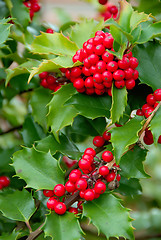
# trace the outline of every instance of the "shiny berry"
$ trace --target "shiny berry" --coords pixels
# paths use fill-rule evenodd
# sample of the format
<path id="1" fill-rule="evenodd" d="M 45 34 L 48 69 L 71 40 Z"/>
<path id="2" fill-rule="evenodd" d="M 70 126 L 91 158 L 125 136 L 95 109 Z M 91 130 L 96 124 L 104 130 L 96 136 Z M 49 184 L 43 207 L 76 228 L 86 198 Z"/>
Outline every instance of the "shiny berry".
<path id="1" fill-rule="evenodd" d="M 78 190 L 82 190 L 82 191 L 86 189 L 87 187 L 87 181 L 85 179 L 81 178 L 76 182 L 76 184 L 75 185 Z"/>
<path id="2" fill-rule="evenodd" d="M 96 151 L 92 148 L 86 148 L 84 152 L 86 154 L 88 154 L 94 156 L 96 155 Z"/>
<path id="3" fill-rule="evenodd" d="M 123 70 L 116 70 L 113 74 L 113 78 L 118 81 L 123 80 L 125 76 L 125 74 Z"/>
<path id="4" fill-rule="evenodd" d="M 116 175 L 114 172 L 112 172 L 108 174 L 106 178 L 107 182 L 110 182 L 114 180 Z"/>
<path id="5" fill-rule="evenodd" d="M 112 61 L 108 63 L 107 66 L 107 70 L 111 72 L 115 72 L 118 68 L 118 64 L 114 61 Z"/>
<path id="6" fill-rule="evenodd" d="M 74 81 L 73 85 L 76 89 L 80 89 L 84 87 L 84 80 L 82 78 L 78 78 Z"/>
<path id="7" fill-rule="evenodd" d="M 111 138 L 111 134 L 110 131 L 109 133 L 107 129 L 103 134 L 103 138 L 107 141 L 109 141 Z"/>
<path id="8" fill-rule="evenodd" d="M 101 166 L 99 169 L 99 174 L 103 176 L 105 176 L 109 174 L 109 170 L 107 166 Z"/>
<path id="9" fill-rule="evenodd" d="M 40 79 L 42 79 L 47 78 L 49 73 L 45 71 L 39 74 Z"/>
<path id="10" fill-rule="evenodd" d="M 54 194 L 59 197 L 63 196 L 65 193 L 65 186 L 62 184 L 57 184 L 54 188 Z"/>
<path id="11" fill-rule="evenodd" d="M 78 164 L 80 169 L 84 170 L 88 170 L 90 168 L 91 164 L 88 160 L 82 159 L 78 161 L 80 162 Z"/>
<path id="12" fill-rule="evenodd" d="M 106 186 L 104 182 L 100 181 L 96 183 L 94 187 L 95 192 L 98 194 L 103 194 L 106 190 Z"/>
<path id="13" fill-rule="evenodd" d="M 69 207 L 68 211 L 75 214 L 78 214 L 78 209 L 73 207 Z"/>
<path id="14" fill-rule="evenodd" d="M 8 187 L 10 185 L 10 181 L 9 177 L 5 176 L 0 176 L 0 184 L 4 187 Z"/>
<path id="15" fill-rule="evenodd" d="M 59 202 L 56 204 L 54 209 L 57 214 L 62 215 L 66 212 L 66 205 L 64 203 L 60 202 Z"/>
<path id="16" fill-rule="evenodd" d="M 53 197 L 54 195 L 54 191 L 52 190 L 43 190 L 43 192 L 44 196 L 49 197 Z"/>
<path id="17" fill-rule="evenodd" d="M 55 207 L 58 202 L 59 201 L 54 198 L 56 197 L 50 197 L 47 202 L 47 208 L 53 210 L 55 209 Z"/>
<path id="18" fill-rule="evenodd" d="M 115 81 L 115 84 L 116 88 L 120 89 L 124 87 L 125 85 L 125 81 L 123 80 L 119 80 L 121 81 Z"/>
<path id="19" fill-rule="evenodd" d="M 105 141 L 103 137 L 101 136 L 96 136 L 95 138 L 94 136 L 93 143 L 96 147 L 102 147 L 104 145 Z"/>
<path id="20" fill-rule="evenodd" d="M 91 189 L 87 189 L 86 191 L 85 189 L 84 195 L 84 199 L 87 201 L 91 201 L 95 198 L 95 194 L 93 190 Z"/>
<path id="21" fill-rule="evenodd" d="M 70 192 L 74 192 L 76 189 L 75 184 L 69 181 L 67 181 L 65 185 L 65 187 L 66 191 Z"/>
<path id="22" fill-rule="evenodd" d="M 156 101 L 161 101 L 161 89 L 157 89 L 156 91 L 155 89 L 154 96 Z"/>
<path id="23" fill-rule="evenodd" d="M 126 80 L 125 83 L 126 88 L 129 90 L 133 89 L 135 86 L 135 80 L 133 79 L 128 79 L 130 80 Z"/>
<path id="24" fill-rule="evenodd" d="M 113 156 L 112 152 L 108 151 L 104 151 L 102 154 L 102 158 L 105 162 L 109 162 L 113 160 Z"/>
<path id="25" fill-rule="evenodd" d="M 155 98 L 153 94 L 149 94 L 146 99 L 148 105 L 153 106 L 154 106 L 154 105 L 156 102 Z"/>
<path id="26" fill-rule="evenodd" d="M 112 55 L 114 54 L 108 53 L 106 50 L 102 55 L 102 60 L 107 63 L 113 61 L 114 56 Z"/>
<path id="27" fill-rule="evenodd" d="M 80 170 L 78 169 L 74 169 L 76 170 L 72 170 L 69 175 L 69 181 L 74 183 L 80 178 L 82 174 Z"/>
<path id="28" fill-rule="evenodd" d="M 54 30 L 50 28 L 49 27 L 46 31 L 46 33 L 48 33 L 53 34 L 54 32 Z"/>
<path id="29" fill-rule="evenodd" d="M 133 57 L 131 57 L 130 60 L 130 67 L 133 69 L 137 68 L 137 67 L 139 63 L 137 58 Z"/>

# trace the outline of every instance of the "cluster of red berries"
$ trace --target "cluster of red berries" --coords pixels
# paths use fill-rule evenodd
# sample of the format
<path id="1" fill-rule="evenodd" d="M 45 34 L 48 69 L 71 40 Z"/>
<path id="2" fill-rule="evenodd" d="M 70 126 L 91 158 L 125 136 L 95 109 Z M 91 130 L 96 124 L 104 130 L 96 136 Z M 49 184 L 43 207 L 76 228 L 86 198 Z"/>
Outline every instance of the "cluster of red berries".
<path id="1" fill-rule="evenodd" d="M 59 79 L 55 77 L 54 74 L 55 73 L 50 73 L 45 71 L 45 72 L 40 73 L 39 76 L 41 80 L 40 85 L 44 87 L 45 88 L 47 88 L 55 92 L 60 89 L 63 84 L 65 84 L 65 82 L 60 83 L 58 80 Z"/>
<path id="2" fill-rule="evenodd" d="M 158 90 L 155 90 L 153 94 L 149 94 L 146 99 L 146 104 L 143 105 L 141 109 L 139 109 L 136 111 L 136 115 L 142 116 L 146 116 L 144 117 L 148 118 L 157 106 L 161 100 L 161 89 L 156 89 Z M 145 130 L 145 134 L 143 138 L 143 139 L 145 143 L 145 144 L 149 145 L 153 144 L 154 140 L 153 142 L 153 136 L 151 131 L 147 128 Z M 161 144 L 161 134 L 158 139 L 158 143 Z"/>
<path id="3" fill-rule="evenodd" d="M 106 4 L 104 9 L 101 13 L 101 15 L 104 19 L 104 21 L 105 21 L 113 17 L 115 19 L 116 19 L 118 14 L 118 10 L 117 6 L 113 5 L 112 5 L 108 3 L 109 4 Z"/>
<path id="4" fill-rule="evenodd" d="M 132 56 L 132 52 L 127 52 L 129 53 L 124 54 L 123 58 L 120 60 L 112 54 L 105 49 L 113 51 L 113 43 L 114 39 L 110 33 L 105 33 L 102 31 L 98 31 L 95 33 L 95 37 L 91 38 L 83 44 L 83 48 L 78 50 L 73 57 L 73 61 L 74 63 L 78 61 L 83 63 L 83 65 L 76 67 L 70 68 L 64 68 L 60 69 L 65 75 L 67 79 L 71 81 L 78 92 L 83 93 L 90 95 L 94 94 L 101 95 L 107 92 L 111 97 L 111 92 L 112 82 L 114 81 L 115 86 L 118 88 L 123 88 L 125 85 L 128 90 L 132 89 L 135 85 L 135 80 L 138 78 L 139 72 L 135 69 L 138 65 L 138 60 Z"/>
<path id="5" fill-rule="evenodd" d="M 96 151 L 92 148 L 86 148 L 81 159 L 79 160 L 78 165 L 80 169 L 75 169 L 70 172 L 69 177 L 65 185 L 61 184 L 57 184 L 54 188 L 54 190 L 44 190 L 43 192 L 46 197 L 50 197 L 47 202 L 47 208 L 53 210 L 58 214 L 64 214 L 67 209 L 65 204 L 65 200 L 70 198 L 74 193 L 78 192 L 80 198 L 76 207 L 78 208 L 70 207 L 68 211 L 72 212 L 76 214 L 82 209 L 82 205 L 84 201 L 91 201 L 97 198 L 106 191 L 106 183 L 108 183 L 108 189 L 113 190 L 119 186 L 119 182 L 121 178 L 120 174 L 118 174 L 118 170 L 120 170 L 119 166 L 114 163 L 110 169 L 107 165 L 113 160 L 113 156 L 112 152 L 108 151 L 103 151 L 101 159 L 96 156 Z M 62 202 L 60 199 L 62 196 Z"/>
<path id="6" fill-rule="evenodd" d="M 38 0 L 26 0 L 28 1 L 24 1 L 23 3 L 28 9 L 29 7 L 30 19 L 32 20 L 36 11 L 37 13 L 39 11 L 41 7 L 39 3 L 38 4 Z"/>
<path id="7" fill-rule="evenodd" d="M 101 147 L 111 139 L 111 133 L 107 130 L 105 131 L 104 132 L 102 136 L 95 136 L 93 139 L 93 145 L 97 147 Z"/>
<path id="8" fill-rule="evenodd" d="M 6 176 L 0 176 L 0 190 L 2 190 L 4 188 L 9 186 L 10 184 L 10 179 Z"/>

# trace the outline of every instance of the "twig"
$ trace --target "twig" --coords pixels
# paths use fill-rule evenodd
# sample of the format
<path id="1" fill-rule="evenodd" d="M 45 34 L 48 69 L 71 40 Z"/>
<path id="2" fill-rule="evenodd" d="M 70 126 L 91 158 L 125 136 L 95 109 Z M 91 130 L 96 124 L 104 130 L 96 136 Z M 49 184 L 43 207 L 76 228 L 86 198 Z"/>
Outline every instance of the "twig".
<path id="1" fill-rule="evenodd" d="M 30 234 L 26 240 L 34 240 L 35 239 L 43 233 L 43 230 L 41 229 L 44 225 L 46 223 L 44 223 L 40 225 L 35 231 L 30 233 Z"/>
<path id="2" fill-rule="evenodd" d="M 20 125 L 20 126 L 12 128 L 4 132 L 1 132 L 0 135 L 4 135 L 8 133 L 16 131 L 22 129 L 22 125 Z"/>
<path id="3" fill-rule="evenodd" d="M 30 225 L 29 221 L 25 221 L 27 227 L 28 227 L 30 234 L 32 231 L 32 229 Z"/>

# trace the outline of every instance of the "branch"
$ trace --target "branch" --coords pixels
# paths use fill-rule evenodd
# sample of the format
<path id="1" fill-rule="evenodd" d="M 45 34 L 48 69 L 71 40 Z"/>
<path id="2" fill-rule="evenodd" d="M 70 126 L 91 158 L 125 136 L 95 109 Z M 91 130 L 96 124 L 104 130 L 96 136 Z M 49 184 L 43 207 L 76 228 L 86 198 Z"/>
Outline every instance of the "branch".
<path id="1" fill-rule="evenodd" d="M 20 126 L 12 128 L 4 132 L 1 132 L 0 135 L 4 135 L 8 133 L 13 132 L 19 130 L 23 129 L 22 128 L 22 125 L 20 125 Z"/>
<path id="2" fill-rule="evenodd" d="M 41 229 L 44 225 L 46 223 L 44 223 L 40 225 L 35 231 L 30 233 L 30 234 L 26 240 L 34 240 L 35 239 L 43 233 L 43 230 Z"/>

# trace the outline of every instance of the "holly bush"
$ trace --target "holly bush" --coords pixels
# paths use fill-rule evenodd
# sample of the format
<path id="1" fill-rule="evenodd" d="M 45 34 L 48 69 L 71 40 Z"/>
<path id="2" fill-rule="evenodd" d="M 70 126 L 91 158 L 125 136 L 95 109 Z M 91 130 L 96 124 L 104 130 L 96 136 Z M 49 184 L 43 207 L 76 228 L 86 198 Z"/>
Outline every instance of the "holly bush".
<path id="1" fill-rule="evenodd" d="M 83 17 L 74 22 L 65 12 L 57 9 L 61 22 L 59 26 L 41 22 L 41 5 L 35 0 L 26 1 L 18 0 L 0 0 L 0 56 L 0 110 L 1 114 L 0 147 L 0 240 L 15 239 L 48 239 L 65 240 L 122 238 L 127 239 L 140 239 L 137 230 L 150 230 L 155 233 L 154 237 L 159 237 L 160 205 L 159 183 L 149 181 L 150 175 L 155 179 L 157 173 L 159 177 L 159 163 L 161 152 L 161 52 L 161 40 L 160 1 L 136 1 L 134 6 L 124 0 L 120 0 L 119 6 L 107 4 L 102 6 L 96 1 L 85 1 L 94 6 L 99 12 L 95 20 Z M 143 196 L 148 197 L 140 201 L 143 187 Z M 136 211 L 137 207 L 145 212 Z M 103 4 L 108 1 L 98 1 Z M 148 211 L 151 205 L 153 210 Z M 134 226 L 136 231 L 134 238 Z M 129 207 L 133 209 L 131 213 Z"/>

